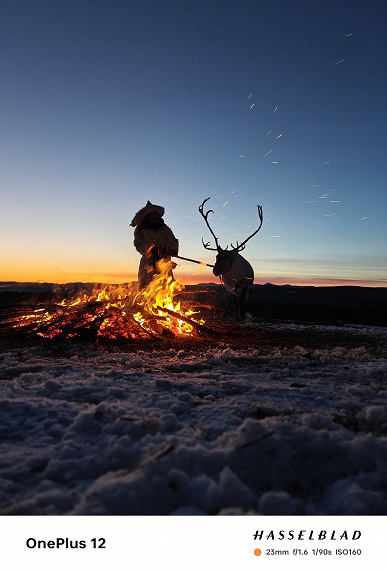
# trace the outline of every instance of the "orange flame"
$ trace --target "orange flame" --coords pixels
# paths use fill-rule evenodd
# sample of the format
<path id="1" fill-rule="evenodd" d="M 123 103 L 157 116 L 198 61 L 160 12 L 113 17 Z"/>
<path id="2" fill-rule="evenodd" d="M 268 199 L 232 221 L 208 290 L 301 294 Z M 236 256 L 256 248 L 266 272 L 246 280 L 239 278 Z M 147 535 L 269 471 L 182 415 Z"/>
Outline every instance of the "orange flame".
<path id="1" fill-rule="evenodd" d="M 140 323 L 144 328 L 148 327 L 147 323 L 146 314 L 154 316 L 158 325 L 171 330 L 174 334 L 192 335 L 194 327 L 189 323 L 183 319 L 179 319 L 179 315 L 184 318 L 196 321 L 192 316 L 196 314 L 192 309 L 183 310 L 180 301 L 175 302 L 174 297 L 176 293 L 183 291 L 184 288 L 173 278 L 172 271 L 175 265 L 169 258 L 158 260 L 156 266 L 157 272 L 153 277 L 149 285 L 142 291 L 137 294 L 136 299 L 137 303 L 144 308 L 144 311 L 140 311 L 134 315 L 134 319 Z M 203 323 L 203 319 L 196 322 Z"/>
<path id="2" fill-rule="evenodd" d="M 194 335 L 194 325 L 203 324 L 203 320 L 194 319 L 195 313 L 191 308 L 183 309 L 182 302 L 174 300 L 174 296 L 185 289 L 173 278 L 172 271 L 175 265 L 169 258 L 157 262 L 157 270 L 150 283 L 143 291 L 138 291 L 134 283 L 117 286 L 108 285 L 102 289 L 96 289 L 90 294 L 82 292 L 74 299 L 63 299 L 59 303 L 46 307 L 35 308 L 18 317 L 13 327 L 18 329 L 28 326 L 40 336 L 51 338 L 61 334 L 68 338 L 76 336 L 78 331 L 96 325 L 99 336 L 110 338 L 138 338 L 142 329 L 151 334 L 161 334 L 167 329 L 175 335 Z"/>

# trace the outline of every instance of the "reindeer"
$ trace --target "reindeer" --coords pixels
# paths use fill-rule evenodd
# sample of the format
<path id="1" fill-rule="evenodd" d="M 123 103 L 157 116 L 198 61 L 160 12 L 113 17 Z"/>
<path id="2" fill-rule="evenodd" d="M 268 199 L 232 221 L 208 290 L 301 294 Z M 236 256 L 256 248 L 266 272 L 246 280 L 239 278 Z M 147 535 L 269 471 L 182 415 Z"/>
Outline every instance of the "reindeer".
<path id="1" fill-rule="evenodd" d="M 213 274 L 220 277 L 227 291 L 232 295 L 236 305 L 236 321 L 244 320 L 246 315 L 248 291 L 254 281 L 254 272 L 252 267 L 248 261 L 239 254 L 245 247 L 246 243 L 260 230 L 263 222 L 263 214 L 262 207 L 257 204 L 260 223 L 258 229 L 254 232 L 240 244 L 237 243 L 235 247 L 231 243 L 231 250 L 228 250 L 228 245 L 225 250 L 219 245 L 218 240 L 210 226 L 208 219 L 209 214 L 214 210 L 208 210 L 205 214 L 204 209 L 205 204 L 211 197 L 205 199 L 199 207 L 199 212 L 203 217 L 210 232 L 215 240 L 216 248 L 212 248 L 209 242 L 205 243 L 202 238 L 203 247 L 208 250 L 217 251 L 216 260 L 213 271 Z"/>

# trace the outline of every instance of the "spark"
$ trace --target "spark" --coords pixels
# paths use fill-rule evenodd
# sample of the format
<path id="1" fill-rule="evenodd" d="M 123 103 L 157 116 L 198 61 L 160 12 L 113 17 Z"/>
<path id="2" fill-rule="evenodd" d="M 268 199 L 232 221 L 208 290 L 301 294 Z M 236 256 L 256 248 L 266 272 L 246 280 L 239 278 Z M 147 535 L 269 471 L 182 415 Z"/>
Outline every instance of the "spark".
<path id="1" fill-rule="evenodd" d="M 306 201 L 307 205 L 309 203 L 314 203 L 317 201 L 313 200 L 311 201 Z"/>
<path id="2" fill-rule="evenodd" d="M 358 220 L 361 220 L 359 221 L 367 219 L 367 216 L 364 217 Z"/>
<path id="3" fill-rule="evenodd" d="M 334 65 L 336 65 L 346 60 L 344 59 L 346 58 L 342 59 L 336 62 Z"/>
<path id="4" fill-rule="evenodd" d="M 252 93 L 250 93 L 250 96 L 249 94 L 248 99 L 250 99 L 252 95 Z"/>
<path id="5" fill-rule="evenodd" d="M 278 109 L 277 105 L 274 110 L 274 114 Z"/>
<path id="6" fill-rule="evenodd" d="M 282 133 L 275 138 L 278 139 L 284 135 Z"/>
<path id="7" fill-rule="evenodd" d="M 236 188 L 230 193 L 232 194 L 238 189 Z"/>
<path id="8" fill-rule="evenodd" d="M 268 239 L 273 238 L 280 238 L 280 236 L 278 235 L 272 235 L 268 237 Z"/>
<path id="9" fill-rule="evenodd" d="M 245 155 L 239 155 L 239 158 L 245 158 Z"/>
<path id="10" fill-rule="evenodd" d="M 265 157 L 273 151 L 275 149 L 272 149 L 269 151 L 264 155 Z"/>
<path id="11" fill-rule="evenodd" d="M 332 161 L 328 161 L 324 163 L 325 165 L 330 163 Z"/>
<path id="12" fill-rule="evenodd" d="M 329 217 L 336 216 L 336 214 L 327 214 L 324 216 Z"/>
<path id="13" fill-rule="evenodd" d="M 253 103 L 250 107 L 250 111 L 254 106 L 255 104 Z"/>
<path id="14" fill-rule="evenodd" d="M 302 76 L 299 82 L 299 84 L 303 81 L 304 77 Z"/>
<path id="15" fill-rule="evenodd" d="M 341 200 L 332 200 L 329 202 L 334 203 L 341 203 Z"/>
<path id="16" fill-rule="evenodd" d="M 349 33 L 351 34 L 346 34 L 345 38 L 346 37 L 348 37 L 353 35 L 353 33 Z"/>
<path id="17" fill-rule="evenodd" d="M 266 135 L 266 138 L 272 131 L 271 129 Z"/>
<path id="18" fill-rule="evenodd" d="M 279 164 L 278 161 L 272 161 L 272 164 Z"/>
<path id="19" fill-rule="evenodd" d="M 229 202 L 230 201 L 226 201 L 223 205 L 224 208 Z"/>

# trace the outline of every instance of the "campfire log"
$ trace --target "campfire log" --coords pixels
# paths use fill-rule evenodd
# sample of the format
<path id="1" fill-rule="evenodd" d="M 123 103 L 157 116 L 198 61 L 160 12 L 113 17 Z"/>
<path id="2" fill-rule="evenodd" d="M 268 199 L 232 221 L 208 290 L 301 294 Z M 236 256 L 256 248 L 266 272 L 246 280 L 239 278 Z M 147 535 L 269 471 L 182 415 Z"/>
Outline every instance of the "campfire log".
<path id="1" fill-rule="evenodd" d="M 152 290 L 138 293 L 137 289 L 129 288 L 93 290 L 92 294 L 79 292 L 77 299 L 65 297 L 60 303 L 51 299 L 44 303 L 17 304 L 0 308 L 0 332 L 11 337 L 26 338 L 30 337 L 59 340 L 77 338 L 91 341 L 120 339 L 129 341 L 153 338 L 162 339 L 183 335 L 191 336 L 196 333 L 216 334 L 217 332 L 204 325 L 202 318 L 199 323 L 192 309 L 180 309 L 180 302 L 174 303 L 173 296 L 181 293 L 174 283 L 165 280 L 154 284 Z"/>
<path id="2" fill-rule="evenodd" d="M 163 307 L 156 306 L 155 309 L 166 313 L 177 319 L 185 322 L 191 325 L 197 329 L 197 330 L 202 332 L 205 333 L 213 334 L 216 332 L 215 331 L 204 325 L 197 322 L 174 311 L 167 308 Z"/>
<path id="3" fill-rule="evenodd" d="M 150 337 L 154 338 L 158 338 L 159 337 L 152 332 L 152 331 L 148 330 L 139 322 L 134 319 L 131 315 L 128 316 L 128 315 L 123 318 L 122 317 L 123 322 L 128 324 L 131 330 L 135 329 L 139 330 L 144 333 Z M 124 334 L 121 338 L 125 338 Z"/>

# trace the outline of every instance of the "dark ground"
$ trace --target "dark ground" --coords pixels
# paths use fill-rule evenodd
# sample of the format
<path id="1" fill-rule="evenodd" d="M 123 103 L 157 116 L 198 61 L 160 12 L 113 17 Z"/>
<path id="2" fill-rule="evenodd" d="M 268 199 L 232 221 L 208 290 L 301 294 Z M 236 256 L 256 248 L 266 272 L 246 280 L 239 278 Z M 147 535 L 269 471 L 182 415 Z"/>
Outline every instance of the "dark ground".
<path id="1" fill-rule="evenodd" d="M 223 342 L 234 348 L 263 348 L 301 346 L 308 350 L 341 346 L 352 347 L 364 346 L 372 354 L 385 355 L 387 350 L 385 336 L 373 333 L 366 326 L 387 327 L 387 288 L 370 288 L 346 286 L 336 287 L 297 287 L 293 286 L 253 285 L 250 294 L 250 310 L 253 317 L 243 325 L 234 322 L 231 312 L 225 310 L 228 296 L 223 286 L 212 285 L 187 286 L 183 298 L 191 304 L 197 305 L 206 321 L 207 330 L 199 331 L 195 338 L 176 338 L 144 339 L 132 341 L 98 340 L 98 344 L 107 349 L 133 351 L 159 349 L 173 342 L 174 348 L 209 346 Z M 9 310 L 20 305 L 30 307 L 51 302 L 58 293 L 54 294 L 52 289 L 30 292 L 24 287 L 18 290 L 17 285 L 9 291 L 0 291 L 0 322 Z M 75 339 L 67 341 L 49 340 L 33 337 L 24 337 L 10 333 L 9 329 L 0 327 L 0 346 L 1 350 L 20 344 L 43 344 L 49 349 L 66 351 L 66 346 L 74 343 Z M 59 288 L 59 296 L 66 294 L 89 284 L 65 284 Z M 354 325 L 358 327 L 348 329 L 345 325 Z M 318 327 L 322 325 L 336 327 Z"/>
<path id="2" fill-rule="evenodd" d="M 261 285 L 255 284 L 250 290 L 249 308 L 254 318 L 264 321 L 278 320 L 326 325 L 354 324 L 387 327 L 387 288 L 372 288 L 353 286 L 321 287 L 276 286 L 271 284 Z M 202 293 L 197 295 L 201 300 L 210 299 L 214 295 L 220 307 L 225 307 L 227 296 L 224 288 L 220 286 L 215 286 L 206 289 L 217 293 Z M 196 288 L 199 286 L 188 286 L 187 289 Z"/>

